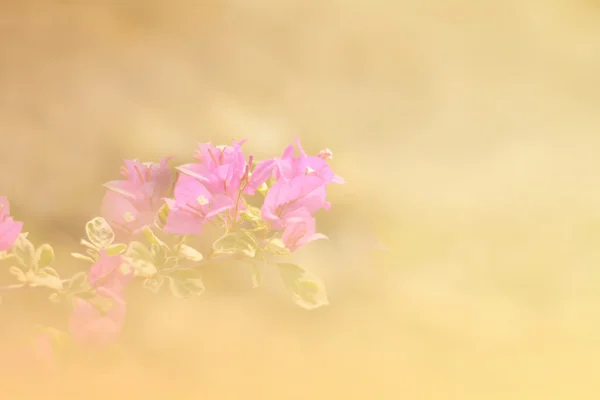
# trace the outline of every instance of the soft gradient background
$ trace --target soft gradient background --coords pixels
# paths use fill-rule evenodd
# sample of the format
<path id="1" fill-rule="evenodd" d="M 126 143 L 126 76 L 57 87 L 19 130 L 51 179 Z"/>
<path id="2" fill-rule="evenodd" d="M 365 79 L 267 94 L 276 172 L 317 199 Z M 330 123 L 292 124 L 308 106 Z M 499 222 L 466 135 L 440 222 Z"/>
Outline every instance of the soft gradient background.
<path id="1" fill-rule="evenodd" d="M 130 351 L 109 372 L 76 375 L 69 384 L 53 379 L 62 398 L 110 398 L 241 399 L 597 399 L 600 346 L 600 181 L 598 176 L 600 141 L 600 3 L 589 0 L 458 0 L 382 1 L 287 0 L 59 1 L 4 0 L 0 8 L 0 191 L 11 199 L 15 216 L 24 221 L 37 245 L 49 240 L 58 248 L 62 271 L 75 271 L 85 266 L 69 259 L 86 221 L 97 214 L 102 194 L 101 183 L 117 178 L 122 157 L 154 160 L 171 153 L 179 163 L 190 159 L 196 142 L 250 138 L 246 148 L 257 156 L 277 155 L 297 135 L 311 154 L 329 146 L 334 152 L 332 166 L 348 183 L 328 190 L 334 207 L 319 220 L 319 228 L 331 238 L 298 253 L 301 264 L 322 276 L 329 288 L 331 306 L 309 314 L 290 305 L 272 276 L 259 291 L 250 291 L 247 271 L 231 268 L 232 282 L 219 283 L 202 298 L 186 302 L 141 291 L 131 293 L 131 318 L 122 342 Z M 4 320 L 17 327 L 37 319 L 65 323 L 40 293 L 35 299 L 19 295 L 3 298 Z M 390 250 L 379 251 L 378 240 Z"/>

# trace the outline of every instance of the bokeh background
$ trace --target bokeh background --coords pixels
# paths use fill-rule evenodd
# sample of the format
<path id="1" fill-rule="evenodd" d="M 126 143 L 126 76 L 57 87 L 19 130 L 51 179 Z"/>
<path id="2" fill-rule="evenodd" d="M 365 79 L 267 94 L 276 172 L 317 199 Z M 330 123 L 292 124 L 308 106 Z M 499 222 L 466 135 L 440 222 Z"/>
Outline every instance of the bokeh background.
<path id="1" fill-rule="evenodd" d="M 103 182 L 117 178 L 121 158 L 152 160 L 171 154 L 181 163 L 191 159 L 195 142 L 250 138 L 244 148 L 259 157 L 279 154 L 297 135 L 311 154 L 327 147 L 333 150 L 332 168 L 348 182 L 328 190 L 334 207 L 319 219 L 319 229 L 332 238 L 300 251 L 296 257 L 328 284 L 331 306 L 309 313 L 294 308 L 269 276 L 263 290 L 249 291 L 246 272 L 231 270 L 242 277 L 187 303 L 143 292 L 131 294 L 131 319 L 122 341 L 134 350 L 111 371 L 79 378 L 62 389 L 64 399 L 80 385 L 89 399 L 109 393 L 114 398 L 135 398 L 143 393 L 176 398 L 246 399 L 596 399 L 600 394 L 597 378 L 600 330 L 600 181 L 598 176 L 600 141 L 600 3 L 589 0 L 455 0 L 387 1 L 283 0 L 63 1 L 3 0 L 0 9 L 0 187 L 37 244 L 47 240 L 57 247 L 64 272 L 84 268 L 70 257 L 88 219 L 98 214 Z M 54 315 L 33 300 L 5 298 L 3 307 L 24 324 L 32 314 Z"/>

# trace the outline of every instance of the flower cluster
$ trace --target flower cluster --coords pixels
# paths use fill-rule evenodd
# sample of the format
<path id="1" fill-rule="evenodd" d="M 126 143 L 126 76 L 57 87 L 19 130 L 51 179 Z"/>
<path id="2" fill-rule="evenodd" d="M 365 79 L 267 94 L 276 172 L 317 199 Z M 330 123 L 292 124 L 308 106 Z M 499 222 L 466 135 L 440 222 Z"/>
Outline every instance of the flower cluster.
<path id="1" fill-rule="evenodd" d="M 195 162 L 172 168 L 170 156 L 157 162 L 143 163 L 138 160 L 125 160 L 121 173 L 124 179 L 108 182 L 101 207 L 101 216 L 88 221 L 85 229 L 87 238 L 80 241 L 86 248 L 86 254 L 72 253 L 75 258 L 91 263 L 90 267 L 68 279 L 62 279 L 53 267 L 54 251 L 47 243 L 36 249 L 22 230 L 23 224 L 12 219 L 7 199 L 0 196 L 0 251 L 2 260 L 16 259 L 17 263 L 9 268 L 20 284 L 8 286 L 6 290 L 27 287 L 44 287 L 51 290 L 50 298 L 54 303 L 69 305 L 68 333 L 63 333 L 48 327 L 34 341 L 35 348 L 43 349 L 45 359 L 55 358 L 48 349 L 67 342 L 84 349 L 109 347 L 117 341 L 126 321 L 126 293 L 129 285 L 138 280 L 150 291 L 157 292 L 166 286 L 174 296 L 184 298 L 203 293 L 202 265 L 223 260 L 246 263 L 251 269 L 253 288 L 261 285 L 261 268 L 275 266 L 294 303 L 309 310 L 328 304 L 324 286 L 318 278 L 296 264 L 279 260 L 313 241 L 328 238 L 317 231 L 315 215 L 320 209 L 329 210 L 331 205 L 327 200 L 327 188 L 330 183 L 342 184 L 344 180 L 333 172 L 328 163 L 333 154 L 327 149 L 309 156 L 296 138 L 296 143 L 287 147 L 281 156 L 258 161 L 243 152 L 244 140 L 223 147 L 201 142 L 194 154 Z M 202 235 L 213 240 L 212 250 L 205 255 L 185 242 L 193 235 Z M 217 228 L 218 235 L 212 239 L 205 228 L 208 223 Z"/>

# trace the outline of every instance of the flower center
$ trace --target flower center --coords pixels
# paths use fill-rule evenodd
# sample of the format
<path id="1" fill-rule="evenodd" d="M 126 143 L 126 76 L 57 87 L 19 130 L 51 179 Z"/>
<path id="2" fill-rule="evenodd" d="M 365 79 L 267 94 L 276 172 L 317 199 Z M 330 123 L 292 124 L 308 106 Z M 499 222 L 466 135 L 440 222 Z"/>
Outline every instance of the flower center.
<path id="1" fill-rule="evenodd" d="M 201 195 L 196 198 L 197 203 L 203 206 L 207 204 L 208 204 L 208 200 L 205 196 Z"/>
<path id="2" fill-rule="evenodd" d="M 123 216 L 125 222 L 129 223 L 135 221 L 135 216 L 130 212 L 126 212 Z"/>
<path id="3" fill-rule="evenodd" d="M 130 264 L 126 263 L 122 263 L 119 268 L 121 272 L 125 275 L 129 275 L 132 271 L 132 268 Z"/>

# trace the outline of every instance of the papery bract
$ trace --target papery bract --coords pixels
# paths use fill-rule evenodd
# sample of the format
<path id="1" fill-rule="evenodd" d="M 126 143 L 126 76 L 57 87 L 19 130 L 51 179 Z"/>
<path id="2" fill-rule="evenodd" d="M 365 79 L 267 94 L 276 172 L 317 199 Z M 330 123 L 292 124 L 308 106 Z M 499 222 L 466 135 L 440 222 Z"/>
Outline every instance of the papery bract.
<path id="1" fill-rule="evenodd" d="M 295 139 L 299 152 L 299 156 L 294 156 L 294 146 L 290 145 L 285 149 L 281 158 L 277 159 L 277 166 L 274 171 L 274 177 L 278 180 L 290 180 L 297 176 L 306 175 L 313 175 L 321 178 L 325 184 L 334 183 L 344 183 L 344 179 L 334 174 L 325 160 L 327 158 L 331 158 L 332 154 L 330 150 L 327 149 L 321 152 L 316 156 L 308 156 L 302 147 L 298 138 Z"/>
<path id="2" fill-rule="evenodd" d="M 105 249 L 101 249 L 99 259 L 90 269 L 88 278 L 93 287 L 97 288 L 102 287 L 106 288 L 120 295 L 124 289 L 133 278 L 134 274 L 132 267 L 123 256 L 119 255 L 108 256 Z"/>
<path id="3" fill-rule="evenodd" d="M 125 322 L 126 310 L 126 304 L 122 297 L 106 288 L 102 287 L 97 290 L 97 294 L 102 297 L 112 300 L 112 306 L 105 314 L 88 302 L 78 297 L 75 301 L 74 308 L 70 316 L 68 324 L 69 330 L 74 339 L 81 345 L 88 347 L 105 347 L 115 342 L 118 338 L 121 332 Z"/>
<path id="4" fill-rule="evenodd" d="M 169 214 L 164 229 L 167 233 L 184 235 L 185 234 L 200 234 L 203 230 L 203 226 L 206 222 L 211 220 L 217 215 L 231 209 L 235 206 L 234 200 L 229 196 L 222 194 L 213 194 L 201 183 L 193 177 L 182 174 L 177 181 L 174 192 L 175 200 L 167 199 L 167 203 L 170 209 Z"/>
<path id="5" fill-rule="evenodd" d="M 10 205 L 8 200 L 5 196 L 0 196 L 0 251 L 6 251 L 12 248 L 23 228 L 23 223 L 15 221 L 10 215 Z"/>
<path id="6" fill-rule="evenodd" d="M 137 234 L 146 226 L 152 223 L 158 211 L 163 204 L 163 198 L 169 195 L 173 182 L 173 175 L 168 165 L 170 156 L 157 163 L 141 163 L 137 160 L 125 160 L 121 172 L 125 180 L 112 181 L 105 184 L 108 190 L 103 200 L 102 207 L 102 216 L 115 228 L 127 234 Z"/>
<path id="7" fill-rule="evenodd" d="M 201 163 L 188 164 L 178 167 L 178 171 L 195 178 L 204 185 L 207 190 L 214 195 L 219 194 L 227 195 L 233 198 L 238 195 L 246 170 L 246 160 L 241 146 L 246 140 L 239 142 L 234 142 L 233 146 L 215 146 L 211 143 L 199 143 L 195 156 Z"/>
<path id="8" fill-rule="evenodd" d="M 250 195 L 254 195 L 257 189 L 270 178 L 278 162 L 274 159 L 268 159 L 261 162 L 255 167 L 250 176 L 248 182 L 244 188 L 244 193 Z"/>
<path id="9" fill-rule="evenodd" d="M 285 221 L 285 228 L 282 236 L 282 240 L 288 249 L 292 252 L 301 247 L 313 241 L 320 239 L 327 239 L 327 236 L 316 232 L 316 221 L 310 214 L 307 209 L 303 208 L 289 215 Z"/>
<path id="10" fill-rule="evenodd" d="M 330 205 L 326 200 L 326 194 L 324 182 L 320 177 L 304 175 L 296 177 L 288 181 L 280 181 L 274 184 L 265 197 L 264 203 L 261 209 L 261 213 L 264 220 L 270 223 L 272 228 L 277 230 L 284 228 L 286 219 L 299 209 L 305 208 L 311 216 L 321 208 L 329 209 Z"/>

